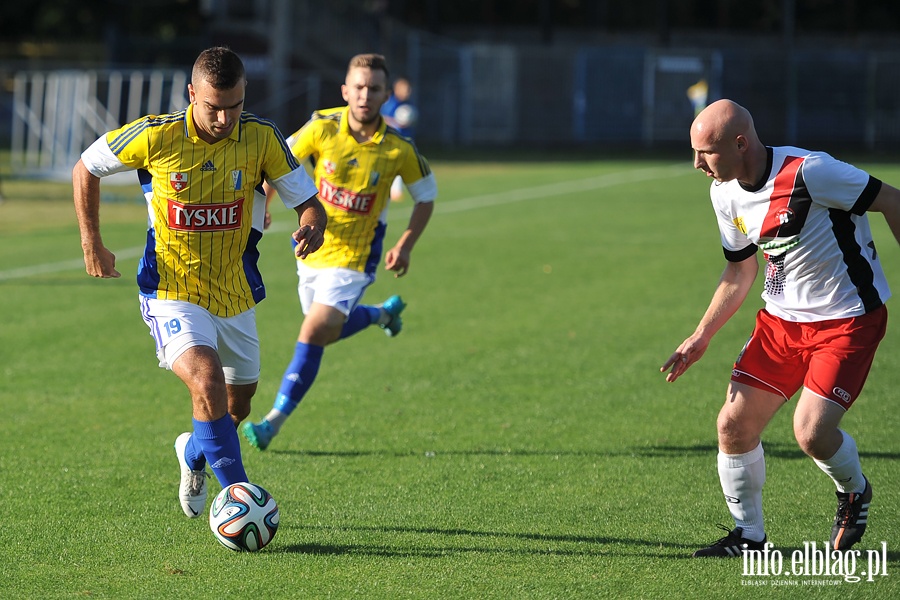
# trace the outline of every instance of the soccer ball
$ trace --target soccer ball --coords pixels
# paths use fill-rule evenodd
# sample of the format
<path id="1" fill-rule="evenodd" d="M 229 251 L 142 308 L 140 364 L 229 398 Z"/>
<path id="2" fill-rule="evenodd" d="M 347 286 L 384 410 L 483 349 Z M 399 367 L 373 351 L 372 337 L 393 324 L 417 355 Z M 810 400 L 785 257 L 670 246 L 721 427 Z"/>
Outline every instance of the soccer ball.
<path id="1" fill-rule="evenodd" d="M 249 483 L 236 483 L 225 487 L 218 494 L 211 505 L 209 519 L 211 530 L 218 541 L 227 548 L 237 551 L 256 551 L 266 546 L 274 537 L 279 524 L 279 509 L 273 497 L 262 487 Z"/>

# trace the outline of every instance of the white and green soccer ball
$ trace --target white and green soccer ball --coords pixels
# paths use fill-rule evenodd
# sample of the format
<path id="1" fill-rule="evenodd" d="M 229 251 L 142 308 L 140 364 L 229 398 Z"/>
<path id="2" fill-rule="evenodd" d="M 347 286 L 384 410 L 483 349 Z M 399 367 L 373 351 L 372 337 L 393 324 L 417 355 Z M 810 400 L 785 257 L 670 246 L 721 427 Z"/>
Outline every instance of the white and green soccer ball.
<path id="1" fill-rule="evenodd" d="M 271 542 L 277 531 L 279 523 L 279 509 L 273 497 L 263 487 L 249 483 L 236 483 L 225 487 L 218 494 L 211 505 L 209 519 L 211 529 L 216 539 L 223 545 L 231 550 L 255 552 L 261 549 Z"/>

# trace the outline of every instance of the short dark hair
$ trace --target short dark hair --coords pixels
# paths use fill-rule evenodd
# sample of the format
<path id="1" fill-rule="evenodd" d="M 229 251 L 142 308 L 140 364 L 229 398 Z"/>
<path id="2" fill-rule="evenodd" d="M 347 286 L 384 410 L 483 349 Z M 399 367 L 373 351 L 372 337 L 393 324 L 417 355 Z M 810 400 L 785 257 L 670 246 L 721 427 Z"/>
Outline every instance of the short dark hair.
<path id="1" fill-rule="evenodd" d="M 348 67 L 348 72 L 354 68 L 368 68 L 372 70 L 380 70 L 384 72 L 387 80 L 390 76 L 387 66 L 386 58 L 381 54 L 369 53 L 364 54 L 359 54 L 351 58 Z"/>
<path id="2" fill-rule="evenodd" d="M 229 48 L 224 46 L 207 48 L 199 55 L 194 64 L 191 77 L 192 83 L 196 86 L 201 80 L 206 82 L 217 90 L 230 90 L 245 80 L 245 71 L 243 63 L 238 55 Z"/>

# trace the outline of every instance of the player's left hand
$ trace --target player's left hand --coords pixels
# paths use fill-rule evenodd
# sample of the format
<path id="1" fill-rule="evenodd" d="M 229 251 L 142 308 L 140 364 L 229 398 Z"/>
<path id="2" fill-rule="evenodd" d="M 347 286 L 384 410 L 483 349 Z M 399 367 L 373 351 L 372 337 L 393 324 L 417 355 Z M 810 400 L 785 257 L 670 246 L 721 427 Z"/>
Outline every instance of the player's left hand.
<path id="1" fill-rule="evenodd" d="M 394 277 L 397 278 L 404 276 L 408 271 L 410 260 L 410 253 L 394 247 L 387 252 L 385 256 L 385 269 L 395 272 Z"/>
<path id="2" fill-rule="evenodd" d="M 293 232 L 292 237 L 297 244 L 295 247 L 295 253 L 296 257 L 303 259 L 323 246 L 324 238 L 324 234 L 322 230 L 314 226 L 306 225 Z"/>
<path id="3" fill-rule="evenodd" d="M 706 351 L 709 342 L 705 338 L 694 335 L 685 340 L 667 360 L 660 369 L 660 372 L 670 371 L 666 374 L 666 382 L 673 382 L 686 372 L 689 367 L 700 359 Z"/>

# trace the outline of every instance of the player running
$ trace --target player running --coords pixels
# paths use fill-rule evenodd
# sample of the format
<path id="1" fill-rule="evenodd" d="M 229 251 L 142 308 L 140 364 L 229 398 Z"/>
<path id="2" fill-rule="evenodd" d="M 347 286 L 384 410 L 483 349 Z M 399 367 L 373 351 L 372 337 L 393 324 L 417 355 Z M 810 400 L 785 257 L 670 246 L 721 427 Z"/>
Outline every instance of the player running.
<path id="1" fill-rule="evenodd" d="M 329 219 L 323 247 L 316 255 L 297 263 L 299 299 L 304 317 L 292 359 L 286 370 L 272 409 L 260 423 L 244 423 L 241 430 L 252 446 L 265 450 L 316 380 L 325 346 L 346 338 L 372 325 L 379 325 L 388 336 L 396 336 L 402 329 L 401 313 L 406 305 L 399 296 L 392 296 L 380 305 L 361 305 L 365 289 L 373 283 L 382 253 L 390 188 L 396 175 L 402 178 L 415 202 L 408 225 L 395 244 L 384 254 L 384 266 L 399 278 L 407 273 L 413 248 L 429 221 L 437 194 L 435 179 L 426 160 L 411 142 L 385 123 L 379 112 L 389 94 L 388 71 L 384 57 L 376 54 L 362 54 L 351 58 L 342 91 L 347 106 L 314 112 L 311 120 L 288 139 L 293 155 L 300 161 L 311 158 L 314 164 L 314 178 Z"/>
<path id="2" fill-rule="evenodd" d="M 73 170 L 74 199 L 87 273 L 97 278 L 118 278 L 114 254 L 104 246 L 100 232 L 100 177 L 136 168 L 146 197 L 149 218 L 146 245 L 137 273 L 141 313 L 155 341 L 159 366 L 173 371 L 186 384 L 192 399 L 193 429 L 178 436 L 174 445 L 181 472 L 179 499 L 184 513 L 191 518 L 203 515 L 207 494 L 205 467 L 208 463 L 222 486 L 248 481 L 243 465 L 236 427 L 248 415 L 260 372 L 260 355 L 254 308 L 266 295 L 256 262 L 266 208 L 262 188 L 264 175 L 277 188 L 286 206 L 297 211 L 300 227 L 294 234 L 297 256 L 303 258 L 321 247 L 327 217 L 316 197 L 317 190 L 306 172 L 288 151 L 284 138 L 272 123 L 243 111 L 246 80 L 242 60 L 228 48 L 218 47 L 202 51 L 193 67 L 187 108 L 172 114 L 144 117 L 102 136 L 84 152 Z"/>
<path id="3" fill-rule="evenodd" d="M 741 306 L 758 274 L 757 252 L 762 249 L 765 262 L 764 308 L 758 312 L 754 331 L 735 362 L 724 406 L 718 414 L 718 474 L 735 526 L 724 538 L 692 554 L 696 557 L 740 557 L 743 549 L 763 549 L 767 537 L 763 522 L 762 491 L 766 476 L 761 434 L 780 407 L 802 388 L 793 415 L 794 434 L 800 447 L 837 486 L 837 511 L 829 540 L 833 549 L 846 550 L 859 541 L 866 529 L 873 486 L 863 474 L 855 440 L 839 427 L 842 418 L 860 394 L 887 323 L 886 301 L 890 294 L 869 227 L 866 212 L 882 212 L 895 238 L 900 239 L 900 192 L 863 171 L 824 154 L 792 147 L 766 147 L 758 139 L 750 112 L 730 100 L 719 100 L 700 112 L 691 126 L 691 142 L 695 155 L 694 166 L 712 178 L 711 193 L 727 264 L 712 300 L 694 333 L 679 345 L 660 369 L 672 383 L 705 354 L 712 337 Z"/>

